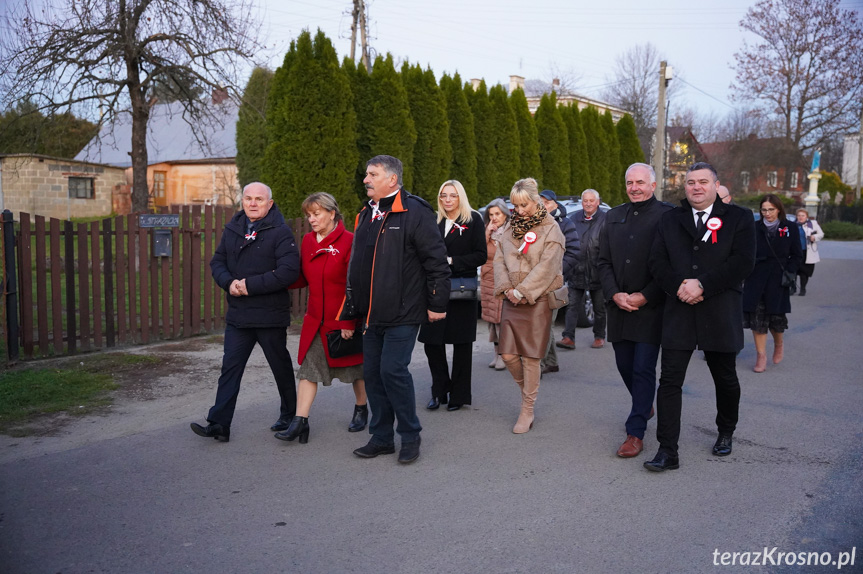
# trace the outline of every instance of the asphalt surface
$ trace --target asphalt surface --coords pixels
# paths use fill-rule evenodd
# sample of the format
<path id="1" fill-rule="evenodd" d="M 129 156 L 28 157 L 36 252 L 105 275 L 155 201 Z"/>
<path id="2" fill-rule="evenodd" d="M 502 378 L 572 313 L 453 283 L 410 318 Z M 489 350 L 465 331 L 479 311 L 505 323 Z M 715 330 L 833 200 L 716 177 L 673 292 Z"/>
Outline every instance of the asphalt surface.
<path id="1" fill-rule="evenodd" d="M 824 244 L 807 297 L 793 297 L 785 360 L 759 375 L 751 371 L 756 356 L 750 335 L 737 363 L 743 389 L 740 418 L 732 455 L 720 459 L 709 454 L 716 435 L 713 385 L 699 352 L 693 356 L 684 390 L 680 469 L 657 474 L 641 467 L 656 452 L 655 419 L 649 423 L 644 453 L 635 459 L 618 459 L 614 453 L 623 439 L 629 397 L 615 369 L 611 345 L 592 351 L 590 329 L 578 330 L 576 351 L 559 351 L 561 372 L 544 378 L 539 391 L 535 429 L 523 436 L 510 433 L 518 414 L 519 392 L 507 373 L 486 368 L 491 356 L 483 323 L 475 347 L 472 409 L 425 411 L 431 382 L 421 345 L 416 348 L 413 365 L 423 442 L 421 458 L 413 465 L 399 465 L 394 454 L 364 461 L 350 453 L 369 439 L 367 433 L 347 433 L 353 398 L 349 385 L 322 388 L 313 407 L 308 445 L 275 441 L 268 430 L 277 412 L 275 394 L 240 403 L 227 444 L 196 437 L 187 422 L 200 421 L 210 404 L 188 405 L 188 420 L 80 447 L 0 464 L 0 571 L 5 573 L 342 572 L 588 572 L 827 572 L 838 566 L 776 565 L 778 552 L 812 552 L 828 562 L 855 548 L 855 565 L 845 564 L 841 572 L 863 572 L 863 415 L 860 335 L 863 322 L 863 244 Z M 740 553 L 734 565 L 720 566 L 723 552 Z M 751 565 L 767 548 L 767 566 Z"/>

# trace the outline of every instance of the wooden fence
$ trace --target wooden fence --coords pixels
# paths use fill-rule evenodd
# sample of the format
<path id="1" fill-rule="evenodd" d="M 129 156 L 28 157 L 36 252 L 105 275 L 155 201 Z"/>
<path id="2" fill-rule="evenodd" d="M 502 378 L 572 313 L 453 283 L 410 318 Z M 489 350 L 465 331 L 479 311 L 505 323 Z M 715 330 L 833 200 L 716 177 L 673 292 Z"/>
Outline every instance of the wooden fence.
<path id="1" fill-rule="evenodd" d="M 187 337 L 222 330 L 226 307 L 225 294 L 211 278 L 209 263 L 218 244 L 225 224 L 235 212 L 232 208 L 217 206 L 175 206 L 161 211 L 179 215 L 179 227 L 170 228 L 171 256 L 155 257 L 153 251 L 153 228 L 139 227 L 139 217 L 135 214 L 86 223 L 77 223 L 21 213 L 15 235 L 15 262 L 17 266 L 17 310 L 8 302 L 16 296 L 6 264 L 3 302 L 0 306 L 6 362 L 22 358 L 71 354 L 105 348 Z M 293 291 L 292 315 L 298 319 L 304 314 L 307 297 L 306 289 Z M 304 218 L 289 221 L 299 244 L 309 225 Z"/>

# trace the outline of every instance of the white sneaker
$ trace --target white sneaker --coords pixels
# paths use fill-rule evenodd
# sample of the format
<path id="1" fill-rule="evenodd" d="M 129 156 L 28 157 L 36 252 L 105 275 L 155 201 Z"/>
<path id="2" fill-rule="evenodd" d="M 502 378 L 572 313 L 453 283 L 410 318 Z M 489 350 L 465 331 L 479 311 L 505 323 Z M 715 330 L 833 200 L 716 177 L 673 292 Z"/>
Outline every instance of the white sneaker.
<path id="1" fill-rule="evenodd" d="M 506 370 L 506 366 L 501 356 L 502 355 L 497 355 L 495 360 L 494 365 L 495 370 L 501 371 L 502 370 Z"/>

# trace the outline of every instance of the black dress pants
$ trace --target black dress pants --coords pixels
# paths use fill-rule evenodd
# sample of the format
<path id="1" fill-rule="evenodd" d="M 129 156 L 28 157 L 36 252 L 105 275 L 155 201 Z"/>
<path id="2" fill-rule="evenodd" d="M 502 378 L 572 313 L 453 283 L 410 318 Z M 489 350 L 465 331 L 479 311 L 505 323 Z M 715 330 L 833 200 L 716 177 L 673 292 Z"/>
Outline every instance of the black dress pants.
<path id="1" fill-rule="evenodd" d="M 460 405 L 471 404 L 472 349 L 473 342 L 453 344 L 453 362 L 451 376 L 448 368 L 445 345 L 424 344 L 424 348 L 428 361 L 432 377 L 432 395 L 445 401 L 449 392 L 449 402 Z"/>
<path id="2" fill-rule="evenodd" d="M 657 394 L 657 440 L 659 444 L 659 450 L 677 456 L 681 422 L 682 387 L 693 350 L 671 350 L 662 348 L 661 372 Z M 733 433 L 736 428 L 740 395 L 740 386 L 736 371 L 736 353 L 705 351 L 705 357 L 715 385 L 717 414 L 715 421 L 719 433 Z"/>
<path id="3" fill-rule="evenodd" d="M 260 345 L 274 376 L 280 397 L 280 418 L 290 420 L 296 413 L 296 386 L 291 356 L 286 346 L 286 328 L 238 328 L 227 324 L 225 332 L 224 351 L 221 374 L 219 379 L 216 400 L 207 417 L 208 422 L 230 427 L 233 417 L 241 381 L 247 362 L 256 343 Z"/>

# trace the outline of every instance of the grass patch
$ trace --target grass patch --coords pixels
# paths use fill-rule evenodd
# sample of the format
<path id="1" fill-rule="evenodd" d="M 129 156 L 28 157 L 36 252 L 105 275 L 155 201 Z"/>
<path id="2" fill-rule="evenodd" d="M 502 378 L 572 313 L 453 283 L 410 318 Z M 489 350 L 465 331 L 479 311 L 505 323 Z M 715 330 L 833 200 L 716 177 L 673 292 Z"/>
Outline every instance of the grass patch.
<path id="1" fill-rule="evenodd" d="M 34 368 L 29 366 L 0 374 L 0 430 L 5 430 L 10 426 L 36 416 L 53 413 L 84 414 L 96 408 L 112 404 L 109 392 L 120 387 L 115 381 L 116 375 L 158 363 L 162 360 L 154 356 L 122 353 L 112 353 L 76 358 L 60 362 L 51 367 Z"/>
<path id="2" fill-rule="evenodd" d="M 848 222 L 842 221 L 831 221 L 821 225 L 823 231 L 826 239 L 837 240 L 863 240 L 863 226 Z"/>

